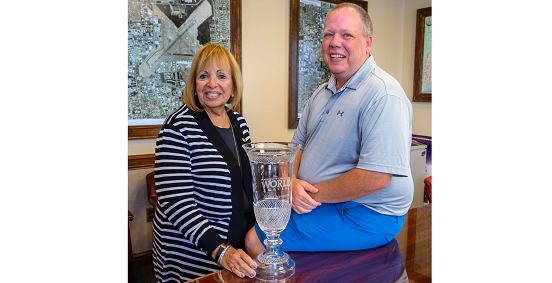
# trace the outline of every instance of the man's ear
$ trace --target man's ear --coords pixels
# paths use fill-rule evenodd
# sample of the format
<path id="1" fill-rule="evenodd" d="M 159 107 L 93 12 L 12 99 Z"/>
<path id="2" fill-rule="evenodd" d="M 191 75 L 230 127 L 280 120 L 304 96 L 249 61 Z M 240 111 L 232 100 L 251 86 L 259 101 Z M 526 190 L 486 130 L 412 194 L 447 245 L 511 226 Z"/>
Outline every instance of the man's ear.
<path id="1" fill-rule="evenodd" d="M 367 58 L 370 54 L 372 43 L 372 41 L 373 39 L 371 35 L 366 39 L 366 52 Z"/>

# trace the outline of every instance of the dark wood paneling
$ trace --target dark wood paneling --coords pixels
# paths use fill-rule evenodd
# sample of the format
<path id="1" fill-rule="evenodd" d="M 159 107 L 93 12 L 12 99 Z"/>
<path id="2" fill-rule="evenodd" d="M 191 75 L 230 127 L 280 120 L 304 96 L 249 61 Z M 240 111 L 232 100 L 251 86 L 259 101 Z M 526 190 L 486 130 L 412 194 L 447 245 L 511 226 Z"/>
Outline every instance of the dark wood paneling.
<path id="1" fill-rule="evenodd" d="M 128 126 L 128 139 L 140 139 L 157 138 L 158 135 L 161 128 L 161 125 L 142 125 L 138 126 Z"/>
<path id="2" fill-rule="evenodd" d="M 132 155 L 128 156 L 128 170 L 143 169 L 150 168 L 154 168 L 155 164 L 155 154 L 145 154 L 143 155 Z"/>

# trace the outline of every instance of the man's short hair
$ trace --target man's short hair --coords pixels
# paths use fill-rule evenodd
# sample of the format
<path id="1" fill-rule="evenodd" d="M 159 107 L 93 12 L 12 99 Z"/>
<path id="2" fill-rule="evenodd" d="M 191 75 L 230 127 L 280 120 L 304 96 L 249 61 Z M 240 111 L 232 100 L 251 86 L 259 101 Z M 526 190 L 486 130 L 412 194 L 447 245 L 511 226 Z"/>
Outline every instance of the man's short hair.
<path id="1" fill-rule="evenodd" d="M 341 9 L 345 9 L 350 8 L 358 12 L 360 16 L 362 24 L 363 34 L 366 37 L 371 36 L 373 32 L 373 26 L 370 17 L 367 12 L 363 8 L 356 4 L 347 2 L 344 2 L 337 5 L 328 11 L 326 18 L 335 10 Z"/>

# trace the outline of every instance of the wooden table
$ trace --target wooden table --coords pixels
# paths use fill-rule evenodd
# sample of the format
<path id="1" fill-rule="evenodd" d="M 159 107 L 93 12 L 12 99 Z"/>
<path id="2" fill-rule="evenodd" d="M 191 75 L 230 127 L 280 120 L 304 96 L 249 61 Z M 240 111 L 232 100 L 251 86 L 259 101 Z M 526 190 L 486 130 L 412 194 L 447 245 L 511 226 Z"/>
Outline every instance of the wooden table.
<path id="1" fill-rule="evenodd" d="M 377 248 L 359 251 L 341 252 L 288 252 L 296 265 L 295 274 L 290 278 L 280 282 L 284 283 L 307 282 L 368 282 L 372 283 L 386 282 L 417 282 L 422 283 L 431 282 L 431 204 L 417 208 L 409 209 L 402 230 L 392 241 L 385 245 Z M 189 283 L 236 282 L 265 282 L 252 278 L 240 278 L 226 270 L 222 270 L 191 281 Z"/>

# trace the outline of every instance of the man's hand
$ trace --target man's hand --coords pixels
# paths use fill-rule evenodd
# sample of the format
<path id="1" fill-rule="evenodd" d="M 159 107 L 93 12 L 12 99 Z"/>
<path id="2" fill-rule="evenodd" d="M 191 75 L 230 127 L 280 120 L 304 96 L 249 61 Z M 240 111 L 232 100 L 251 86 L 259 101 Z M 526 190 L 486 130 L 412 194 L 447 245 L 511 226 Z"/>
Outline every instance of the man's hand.
<path id="1" fill-rule="evenodd" d="M 312 211 L 316 207 L 321 205 L 321 203 L 313 199 L 313 197 L 309 194 L 314 194 L 318 192 L 317 188 L 305 181 L 294 178 L 292 185 L 292 197 L 293 195 L 292 204 L 292 208 L 295 212 L 299 214 L 308 213 Z"/>

